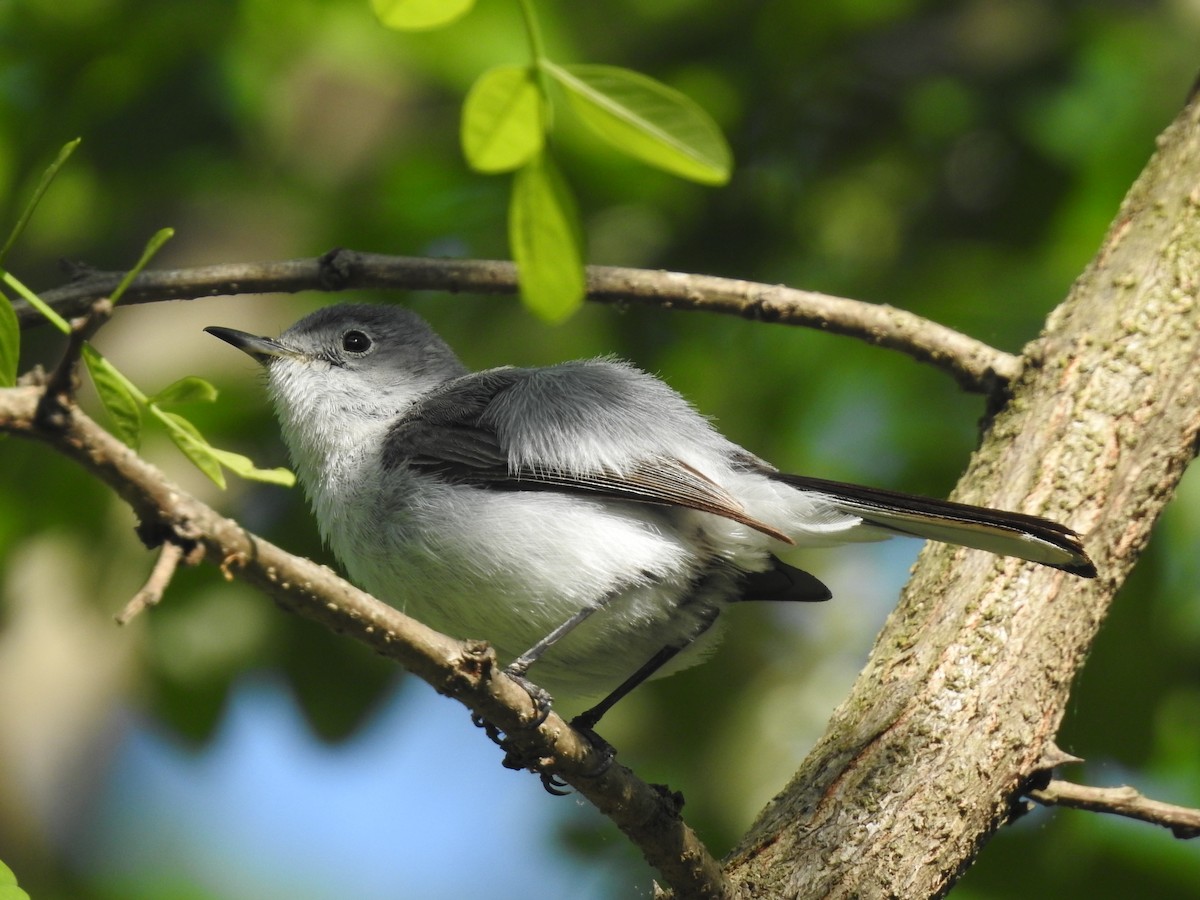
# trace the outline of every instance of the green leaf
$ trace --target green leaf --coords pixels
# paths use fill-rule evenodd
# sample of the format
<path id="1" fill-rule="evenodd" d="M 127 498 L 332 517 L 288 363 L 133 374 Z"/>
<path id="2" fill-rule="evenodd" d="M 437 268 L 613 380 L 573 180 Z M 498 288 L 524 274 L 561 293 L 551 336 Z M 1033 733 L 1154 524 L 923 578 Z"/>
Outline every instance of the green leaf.
<path id="1" fill-rule="evenodd" d="M 576 310 L 583 300 L 586 286 L 583 265 L 582 237 L 575 203 L 569 187 L 548 157 L 540 156 L 515 174 L 509 213 L 509 235 L 513 255 L 517 264 L 520 289 L 525 303 L 534 313 L 550 321 L 562 320 Z"/>
<path id="2" fill-rule="evenodd" d="M 479 172 L 492 173 L 515 170 L 526 163 L 540 152 L 544 138 L 544 114 L 543 95 L 538 85 L 535 70 L 527 66 L 510 65 L 493 68 L 481 75 L 471 88 L 464 103 L 461 127 L 461 140 L 465 157 L 472 168 Z"/>
<path id="3" fill-rule="evenodd" d="M 676 90 L 637 72 L 618 67 L 599 65 L 560 66 L 544 61 L 543 67 L 565 90 L 571 106 L 588 127 L 619 150 L 643 162 L 684 178 L 708 185 L 720 185 L 728 181 L 732 167 L 732 153 L 718 126 L 694 101 Z"/>
<path id="4" fill-rule="evenodd" d="M 181 415 L 160 409 L 156 406 L 149 406 L 150 410 L 167 428 L 168 434 L 176 445 L 200 471 L 221 488 L 225 489 L 226 483 L 220 463 L 211 446 L 192 423 Z"/>
<path id="5" fill-rule="evenodd" d="M 292 472 L 284 468 L 278 468 L 266 470 L 257 468 L 250 459 L 240 454 L 210 446 L 211 451 L 221 464 L 237 475 L 245 479 L 280 485 L 290 487 L 294 486 L 296 479 Z"/>
<path id="6" fill-rule="evenodd" d="M 190 403 L 215 401 L 218 396 L 218 391 L 210 382 L 195 376 L 186 376 L 169 385 L 150 398 L 148 402 L 162 406 L 171 406 Z"/>
<path id="7" fill-rule="evenodd" d="M 141 407 L 136 396 L 130 389 L 128 381 L 102 356 L 89 344 L 84 344 L 81 354 L 98 393 L 100 399 L 112 422 L 114 434 L 127 445 L 136 449 L 140 442 L 142 423 Z"/>
<path id="8" fill-rule="evenodd" d="M 449 24 L 465 15 L 474 6 L 474 0 L 371 0 L 372 9 L 381 23 L 390 28 L 403 31 L 415 31 L 435 29 Z"/>
<path id="9" fill-rule="evenodd" d="M 70 324 L 52 308 L 8 271 L 0 269 L 0 281 L 18 294 L 52 323 L 62 334 L 70 334 L 71 330 Z"/>
<path id="10" fill-rule="evenodd" d="M 0 251 L 0 264 L 6 258 L 9 251 L 23 231 L 40 201 L 61 168 L 81 142 L 82 138 L 77 138 L 62 146 L 56 158 L 43 173 L 34 191 L 33 195 L 22 212 Z"/>
<path id="11" fill-rule="evenodd" d="M 134 279 L 145 267 L 163 245 L 174 236 L 174 230 L 170 228 L 164 228 L 156 232 L 147 243 L 139 260 L 125 275 L 111 294 L 109 298 L 112 304 L 116 305 Z"/>
<path id="12" fill-rule="evenodd" d="M 167 428 L 169 435 L 179 448 L 201 471 L 222 489 L 226 488 L 223 466 L 242 478 L 292 487 L 295 483 L 295 475 L 288 470 L 281 468 L 266 470 L 257 468 L 249 458 L 233 452 L 220 449 L 210 444 L 192 422 L 180 415 L 151 405 L 150 410 Z"/>
<path id="13" fill-rule="evenodd" d="M 0 860 L 0 900 L 30 900 L 28 893 L 19 887 L 15 874 L 4 862 Z"/>
<path id="14" fill-rule="evenodd" d="M 0 295 L 0 387 L 9 387 L 15 384 L 19 361 L 20 339 L 20 326 L 11 302 L 6 296 Z"/>

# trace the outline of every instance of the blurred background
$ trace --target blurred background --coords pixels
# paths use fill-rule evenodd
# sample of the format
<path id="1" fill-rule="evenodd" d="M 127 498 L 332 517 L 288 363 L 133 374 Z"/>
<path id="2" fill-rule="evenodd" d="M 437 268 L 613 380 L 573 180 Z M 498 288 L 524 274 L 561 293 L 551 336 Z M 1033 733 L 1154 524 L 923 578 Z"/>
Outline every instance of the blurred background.
<path id="1" fill-rule="evenodd" d="M 161 607 L 119 630 L 111 618 L 141 584 L 154 561 L 135 539 L 131 513 L 73 465 L 36 445 L 9 439 L 0 449 L 0 851 L 33 898 L 439 898 L 648 897 L 653 874 L 609 823 L 576 797 L 549 798 L 531 775 L 509 772 L 463 709 L 353 643 L 289 616 L 208 565 L 178 575 Z M 566 126 L 556 148 L 580 200 L 593 262 L 710 273 L 823 291 L 907 308 L 1014 353 L 1033 337 L 1098 246 L 1122 196 L 1187 96 L 1200 66 L 1200 0 L 1150 2 L 613 0 L 604 4 L 535 0 L 555 60 L 627 65 L 686 91 L 722 123 L 737 159 L 730 185 L 703 189 L 614 156 Z M 389 254 L 504 258 L 508 179 L 471 174 L 458 151 L 458 110 L 469 83 L 489 66 L 527 59 L 520 19 L 512 0 L 485 0 L 463 21 L 438 33 L 402 36 L 379 27 L 364 0 L 21 0 L 0 5 L 0 222 L 12 223 L 41 171 L 68 138 L 85 138 L 7 264 L 35 289 L 62 284 L 61 258 L 112 270 L 130 266 L 156 228 L 176 228 L 156 267 L 313 256 L 336 246 Z M 846 338 L 704 314 L 592 305 L 559 327 L 537 322 L 508 297 L 405 296 L 476 368 L 616 353 L 669 380 L 737 441 L 787 470 L 941 496 L 950 490 L 975 444 L 984 404 L 929 367 Z M 828 605 L 733 610 L 723 647 L 708 664 L 640 690 L 606 719 L 604 732 L 638 774 L 684 792 L 687 816 L 716 854 L 725 853 L 802 758 L 859 669 L 919 547 L 900 541 L 811 554 L 808 565 L 836 594 Z M 1078 685 L 1059 744 L 1088 761 L 1066 775 L 1093 784 L 1131 783 L 1158 799 L 1200 807 L 1200 485 L 1191 475 L 1114 608 Z M 211 440 L 270 466 L 287 462 L 253 363 L 201 332 L 208 323 L 273 334 L 330 296 L 224 298 L 119 310 L 96 344 L 149 393 L 188 373 L 216 381 L 221 400 L 189 412 Z M 1147 826 L 1079 812 L 1039 810 L 1000 832 L 954 891 L 955 898 L 1200 896 L 1200 849 Z M 203 499 L 288 549 L 329 563 L 299 492 L 235 481 L 221 493 L 188 466 L 165 438 L 149 438 L 143 453 Z M 53 364 L 61 344 L 46 328 L 27 334 L 24 363 Z"/>

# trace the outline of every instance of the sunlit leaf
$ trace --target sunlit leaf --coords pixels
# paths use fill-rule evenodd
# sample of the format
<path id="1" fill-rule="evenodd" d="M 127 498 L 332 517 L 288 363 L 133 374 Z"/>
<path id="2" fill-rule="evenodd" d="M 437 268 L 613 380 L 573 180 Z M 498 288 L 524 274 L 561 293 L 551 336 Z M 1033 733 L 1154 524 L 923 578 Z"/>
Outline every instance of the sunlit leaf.
<path id="1" fill-rule="evenodd" d="M 295 485 L 295 475 L 285 468 L 265 469 L 257 468 L 250 459 L 242 455 L 215 447 L 207 441 L 191 421 L 178 414 L 150 406 L 151 411 L 166 427 L 171 438 L 185 455 L 208 477 L 222 489 L 227 486 L 222 467 L 226 468 L 242 478 L 291 487 Z"/>
<path id="2" fill-rule="evenodd" d="M 186 376 L 169 385 L 150 398 L 148 402 L 163 406 L 169 406 L 200 402 L 214 402 L 218 396 L 218 391 L 210 382 L 195 376 Z"/>
<path id="3" fill-rule="evenodd" d="M 210 450 L 221 464 L 240 477 L 247 479 L 290 487 L 294 486 L 296 480 L 294 474 L 286 468 L 263 469 L 257 468 L 250 459 L 240 454 L 210 446 Z"/>
<path id="4" fill-rule="evenodd" d="M 102 356 L 88 344 L 84 344 L 81 355 L 96 388 L 99 398 L 111 420 L 114 434 L 125 444 L 136 449 L 140 443 L 142 424 L 141 406 L 125 378 Z"/>
<path id="5" fill-rule="evenodd" d="M 533 69 L 527 66 L 501 66 L 489 70 L 479 77 L 470 90 L 464 103 L 461 127 L 461 138 L 464 154 L 471 167 L 480 172 L 493 173 L 514 170 L 525 164 L 541 150 L 544 136 L 543 97 Z"/>
<path id="6" fill-rule="evenodd" d="M 570 105 L 588 127 L 619 150 L 643 162 L 684 178 L 710 185 L 724 184 L 729 179 L 732 167 L 732 153 L 718 126 L 702 108 L 684 94 L 640 73 L 618 67 L 599 65 L 558 66 L 552 63 L 543 63 L 545 70 L 565 89 Z"/>
<path id="7" fill-rule="evenodd" d="M 465 15 L 474 6 L 474 0 L 371 0 L 372 9 L 381 23 L 392 29 L 406 31 L 430 30 L 447 25 Z"/>
<path id="8" fill-rule="evenodd" d="M 32 196 L 19 217 L 0 251 L 0 264 L 4 259 L 23 231 L 41 199 L 59 171 L 81 142 L 82 138 L 77 138 L 62 146 L 56 158 L 43 173 L 36 187 Z"/>
<path id="9" fill-rule="evenodd" d="M 509 235 L 513 256 L 517 264 L 520 288 L 524 302 L 533 312 L 550 321 L 558 321 L 570 315 L 583 301 L 586 286 L 583 265 L 582 239 L 575 202 L 569 187 L 549 158 L 541 156 L 516 173 L 509 213 Z"/>
<path id="10" fill-rule="evenodd" d="M 69 334 L 71 330 L 70 324 L 44 301 L 22 283 L 10 272 L 0 269 L 0 281 L 24 299 L 52 323 L 62 334 Z"/>
<path id="11" fill-rule="evenodd" d="M 156 232 L 147 243 L 140 258 L 133 268 L 128 271 L 111 294 L 109 298 L 114 305 L 119 302 L 124 293 L 137 275 L 142 271 L 162 246 L 174 236 L 174 230 L 170 228 L 164 228 Z"/>
<path id="12" fill-rule="evenodd" d="M 167 428 L 168 434 L 176 445 L 193 463 L 205 475 L 222 489 L 226 487 L 224 473 L 212 447 L 193 424 L 181 415 L 151 406 L 151 411 Z"/>
<path id="13" fill-rule="evenodd" d="M 0 387 L 8 387 L 15 384 L 19 361 L 20 339 L 20 326 L 11 303 L 6 296 L 0 295 Z"/>
<path id="14" fill-rule="evenodd" d="M 15 874 L 9 866 L 0 859 L 0 885 L 13 885 L 17 884 L 17 880 Z"/>

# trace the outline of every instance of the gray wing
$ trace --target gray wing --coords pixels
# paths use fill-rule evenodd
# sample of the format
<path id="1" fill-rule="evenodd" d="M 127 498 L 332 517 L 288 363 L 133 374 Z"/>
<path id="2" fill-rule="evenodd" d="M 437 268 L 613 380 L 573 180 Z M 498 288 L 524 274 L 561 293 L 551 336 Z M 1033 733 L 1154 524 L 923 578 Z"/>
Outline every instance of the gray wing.
<path id="1" fill-rule="evenodd" d="M 616 363 L 568 363 L 544 369 L 497 369 L 460 377 L 425 396 L 393 424 L 385 442 L 383 462 L 387 468 L 403 465 L 456 482 L 503 490 L 552 490 L 583 493 L 608 499 L 695 509 L 739 522 L 786 543 L 793 543 L 785 534 L 748 516 L 740 503 L 718 484 L 670 452 L 670 448 L 701 428 L 692 438 L 712 440 L 707 424 L 680 397 L 656 379 Z M 605 458 L 604 447 L 625 447 L 624 459 Z M 667 428 L 686 433 L 657 433 Z"/>

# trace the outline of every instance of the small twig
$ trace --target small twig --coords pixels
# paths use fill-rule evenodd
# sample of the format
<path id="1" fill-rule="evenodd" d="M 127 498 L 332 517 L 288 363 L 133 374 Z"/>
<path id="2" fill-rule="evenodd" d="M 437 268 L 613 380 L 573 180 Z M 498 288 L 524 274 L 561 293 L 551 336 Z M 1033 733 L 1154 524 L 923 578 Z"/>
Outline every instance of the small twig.
<path id="1" fill-rule="evenodd" d="M 587 296 L 595 302 L 634 303 L 681 309 L 708 311 L 763 321 L 831 331 L 901 352 L 950 373 L 967 390 L 986 393 L 1017 376 L 1021 359 L 906 310 L 813 292 L 737 279 L 662 271 L 589 265 L 587 269 Z M 144 271 L 132 281 L 121 302 L 132 303 L 273 292 L 338 291 L 351 289 L 418 290 L 512 295 L 518 290 L 515 265 L 503 261 L 418 258 L 364 253 L 341 249 L 318 258 L 207 266 L 188 269 Z M 43 300 L 65 316 L 76 313 L 97 297 L 107 295 L 119 282 L 123 274 L 86 271 L 67 285 L 40 293 Z M 15 305 L 23 328 L 41 320 L 35 311 L 20 303 Z"/>
<path id="2" fill-rule="evenodd" d="M 65 408 L 71 401 L 78 386 L 77 368 L 84 346 L 111 316 L 113 307 L 108 298 L 102 297 L 92 302 L 86 315 L 71 320 L 71 329 L 63 356 L 58 365 L 49 376 L 46 385 L 46 390 L 39 404 L 36 420 L 40 426 L 53 428 L 60 427 Z"/>
<path id="3" fill-rule="evenodd" d="M 1134 788 L 1127 786 L 1104 788 L 1080 785 L 1053 779 L 1046 787 L 1028 791 L 1027 796 L 1038 803 L 1047 806 L 1061 806 L 1124 816 L 1170 829 L 1176 838 L 1189 839 L 1200 837 L 1200 810 L 1184 807 L 1147 798 Z"/>
<path id="4" fill-rule="evenodd" d="M 157 605 L 161 600 L 166 589 L 175 573 L 180 562 L 184 560 L 185 550 L 181 545 L 173 541 L 165 541 L 162 545 L 159 555 L 144 585 L 115 617 L 116 624 L 123 626 L 148 607 Z"/>

